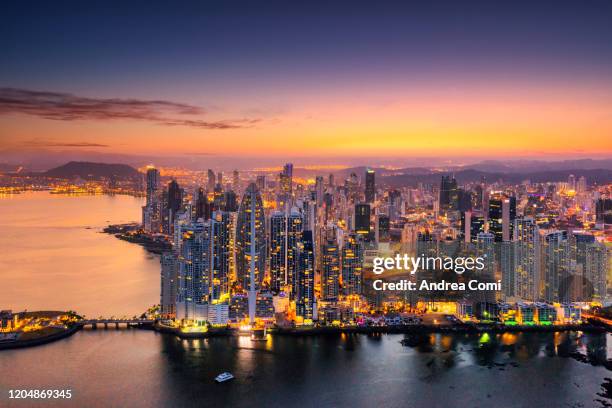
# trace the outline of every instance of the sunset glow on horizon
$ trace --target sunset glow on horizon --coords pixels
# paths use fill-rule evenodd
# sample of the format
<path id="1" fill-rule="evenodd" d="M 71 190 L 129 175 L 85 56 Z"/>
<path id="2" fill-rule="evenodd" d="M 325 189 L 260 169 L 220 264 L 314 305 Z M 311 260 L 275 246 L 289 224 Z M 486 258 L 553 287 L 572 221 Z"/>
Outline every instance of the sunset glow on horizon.
<path id="1" fill-rule="evenodd" d="M 606 157 L 612 155 L 612 111 L 611 30 L 602 11 L 610 8 L 603 3 L 584 8 L 584 22 L 575 22 L 572 8 L 561 4 L 555 8 L 515 5 L 491 10 L 484 6 L 470 10 L 447 5 L 444 13 L 435 7 L 396 4 L 378 12 L 365 3 L 355 5 L 349 15 L 332 6 L 323 13 L 309 6 L 256 8 L 245 5 L 246 20 L 237 17 L 229 10 L 209 4 L 169 10 L 165 16 L 127 5 L 117 15 L 112 8 L 96 10 L 77 9 L 63 14 L 57 21 L 45 16 L 43 6 L 36 24 L 11 18 L 0 44 L 9 52 L 0 72 L 0 152 L 88 151 L 123 154 L 246 157 L 456 157 L 518 158 L 541 157 Z M 61 35 L 53 28 L 60 23 L 72 36 Z M 21 37 L 24 43 L 16 49 L 11 38 Z M 435 22 L 432 26 L 419 23 L 423 17 Z M 571 20 L 573 32 L 562 29 Z M 495 26 L 487 13 L 495 12 Z"/>

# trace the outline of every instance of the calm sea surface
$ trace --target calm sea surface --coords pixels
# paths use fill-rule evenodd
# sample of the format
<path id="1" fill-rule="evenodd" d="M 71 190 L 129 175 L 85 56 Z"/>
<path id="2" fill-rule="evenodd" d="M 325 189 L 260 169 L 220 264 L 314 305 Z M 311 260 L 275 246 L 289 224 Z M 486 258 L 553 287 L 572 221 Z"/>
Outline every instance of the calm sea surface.
<path id="1" fill-rule="evenodd" d="M 0 352 L 0 407 L 63 406 L 96 407 L 307 406 L 430 407 L 600 407 L 612 401 L 599 395 L 611 373 L 602 365 L 612 354 L 609 335 L 535 333 L 491 335 L 426 335 L 410 337 L 410 348 L 399 344 L 405 335 L 341 335 L 310 337 L 269 337 L 265 342 L 254 342 L 242 337 L 187 341 L 148 330 L 84 330 L 67 339 L 35 348 Z M 87 315 L 138 313 L 159 299 L 158 261 L 139 247 L 97 232 L 105 224 L 138 220 L 141 200 L 129 197 L 79 197 L 53 196 L 42 192 L 0 198 L 0 308 L 57 309 L 72 308 Z M 8 400 L 8 389 L 72 389 L 72 401 L 30 401 Z M 230 383 L 216 384 L 212 379 L 222 371 L 231 371 L 237 378 Z"/>

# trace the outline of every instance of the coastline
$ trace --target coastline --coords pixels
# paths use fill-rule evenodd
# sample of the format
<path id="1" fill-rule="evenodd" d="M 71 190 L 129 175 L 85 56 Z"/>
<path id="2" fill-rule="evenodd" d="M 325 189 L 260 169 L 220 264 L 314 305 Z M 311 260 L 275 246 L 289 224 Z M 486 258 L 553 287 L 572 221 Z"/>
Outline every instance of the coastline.
<path id="1" fill-rule="evenodd" d="M 3 350 L 33 347 L 42 345 L 57 341 L 71 336 L 77 332 L 82 329 L 82 326 L 77 324 L 70 328 L 66 329 L 61 332 L 38 338 L 26 340 L 17 340 L 13 342 L 0 343 L 0 351 Z"/>

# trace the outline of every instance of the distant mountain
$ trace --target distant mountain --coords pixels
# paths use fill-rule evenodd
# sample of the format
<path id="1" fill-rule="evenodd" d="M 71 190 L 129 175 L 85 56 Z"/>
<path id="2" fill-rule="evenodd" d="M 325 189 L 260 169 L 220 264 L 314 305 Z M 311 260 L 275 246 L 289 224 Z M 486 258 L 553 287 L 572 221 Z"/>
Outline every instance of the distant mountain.
<path id="1" fill-rule="evenodd" d="M 574 170 L 600 170 L 598 169 L 612 170 L 612 159 L 577 159 L 575 160 L 552 161 L 530 160 L 514 160 L 504 161 L 490 160 L 484 161 L 463 167 L 463 169 L 472 169 L 486 172 L 505 173 L 517 173 L 547 171 Z M 454 170 L 460 170 L 459 168 Z"/>
<path id="2" fill-rule="evenodd" d="M 83 179 L 98 179 L 114 177 L 125 179 L 140 177 L 140 173 L 131 166 L 123 164 L 113 164 L 86 162 L 81 162 L 73 161 L 47 171 L 41 174 L 48 177 L 67 178 L 65 179 L 79 177 Z"/>
<path id="3" fill-rule="evenodd" d="M 453 172 L 432 172 L 428 174 L 405 174 L 385 176 L 381 177 L 381 183 L 385 184 L 391 187 L 416 186 L 419 182 L 431 184 L 438 184 L 443 175 L 454 175 L 459 184 L 479 181 L 483 178 L 490 183 L 500 181 L 508 183 L 519 183 L 525 180 L 529 180 L 532 182 L 552 182 L 567 181 L 570 174 L 572 174 L 577 178 L 584 176 L 589 184 L 604 184 L 612 182 L 612 170 L 606 169 L 575 169 L 565 170 L 543 171 L 510 172 L 506 173 L 498 172 L 489 172 L 472 169 L 467 169 Z"/>

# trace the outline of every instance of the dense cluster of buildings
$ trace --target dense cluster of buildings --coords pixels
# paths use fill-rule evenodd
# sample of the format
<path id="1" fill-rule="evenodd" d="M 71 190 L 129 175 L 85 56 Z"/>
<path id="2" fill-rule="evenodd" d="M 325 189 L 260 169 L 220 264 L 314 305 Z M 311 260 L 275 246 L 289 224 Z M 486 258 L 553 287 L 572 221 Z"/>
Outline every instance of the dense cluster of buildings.
<path id="1" fill-rule="evenodd" d="M 296 325 L 354 321 L 366 315 L 437 309 L 439 305 L 453 303 L 455 314 L 470 317 L 470 307 L 485 304 L 497 308 L 491 312 L 509 322 L 512 309 L 524 322 L 532 309 L 535 321 L 559 321 L 557 317 L 575 314 L 565 309 L 578 302 L 606 302 L 611 212 L 610 186 L 589 186 L 584 177 L 571 177 L 565 182 L 507 184 L 483 180 L 461 184 L 451 175 L 442 175 L 440 183 L 394 188 L 376 182 L 376 171 L 367 168 L 361 178 L 354 172 L 338 182 L 333 174 L 307 181 L 293 176 L 293 164 L 286 164 L 278 174 L 256 174 L 251 181 L 234 170 L 231 179 L 210 169 L 201 180 L 162 183 L 159 171 L 151 166 L 146 172 L 146 199 L 142 220 L 146 234 L 162 234 L 172 240 L 172 250 L 161 255 L 161 313 L 164 317 L 196 325 L 257 324 Z M 414 256 L 483 257 L 486 268 L 461 274 L 437 268 L 419 270 L 408 279 L 502 281 L 502 291 L 452 292 L 435 293 L 418 291 L 388 293 L 372 290 L 371 264 L 374 257 L 400 253 Z M 405 274 L 390 270 L 386 279 L 406 279 Z"/>

